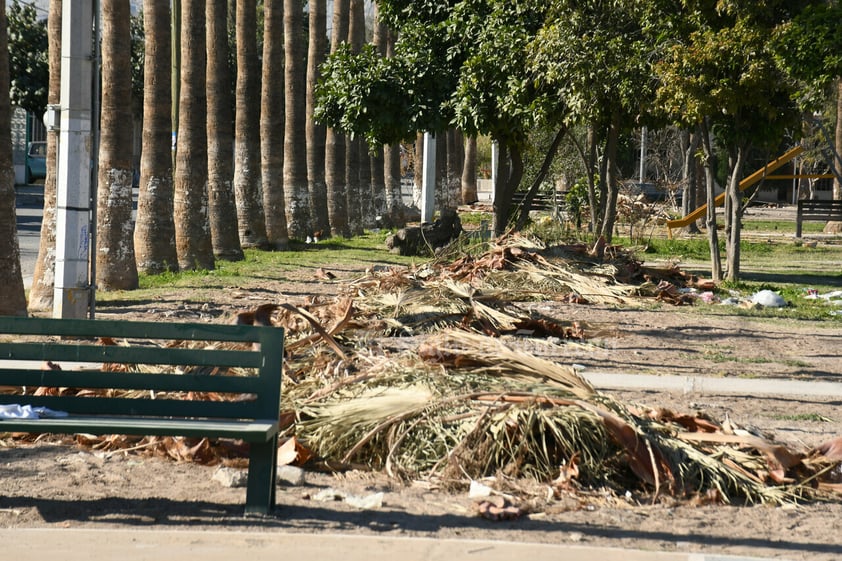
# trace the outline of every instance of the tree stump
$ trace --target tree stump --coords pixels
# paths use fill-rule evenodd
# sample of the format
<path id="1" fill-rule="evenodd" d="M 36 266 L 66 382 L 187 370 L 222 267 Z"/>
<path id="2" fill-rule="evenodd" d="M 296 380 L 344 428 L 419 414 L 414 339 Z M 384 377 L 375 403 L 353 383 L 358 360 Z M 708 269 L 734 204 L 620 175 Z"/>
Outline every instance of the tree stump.
<path id="1" fill-rule="evenodd" d="M 455 211 L 443 211 L 441 218 L 432 223 L 428 223 L 399 230 L 394 234 L 387 237 L 385 243 L 390 252 L 402 255 L 431 255 L 438 249 L 445 246 L 458 237 L 462 231 L 461 222 L 458 215 Z"/>

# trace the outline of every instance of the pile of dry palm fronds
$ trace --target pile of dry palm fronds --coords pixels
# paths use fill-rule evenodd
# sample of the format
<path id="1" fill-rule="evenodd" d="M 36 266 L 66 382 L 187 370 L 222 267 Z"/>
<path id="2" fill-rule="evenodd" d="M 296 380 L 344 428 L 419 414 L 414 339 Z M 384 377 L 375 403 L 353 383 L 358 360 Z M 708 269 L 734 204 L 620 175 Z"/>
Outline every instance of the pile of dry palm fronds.
<path id="1" fill-rule="evenodd" d="M 271 303 L 236 315 L 235 322 L 277 325 L 286 328 L 285 380 L 281 417 L 286 437 L 293 439 L 298 460 L 312 456 L 330 465 L 364 465 L 402 478 L 434 476 L 453 483 L 493 475 L 550 482 L 555 492 L 583 492 L 591 488 L 608 488 L 716 502 L 746 501 L 780 503 L 839 489 L 842 479 L 842 439 L 813 450 L 791 451 L 764 438 L 697 415 L 684 415 L 626 404 L 597 391 L 573 369 L 520 350 L 506 342 L 512 337 L 554 337 L 569 344 L 586 344 L 586 330 L 578 323 L 529 313 L 517 302 L 539 298 L 618 305 L 635 304 L 641 281 L 656 286 L 687 281 L 677 270 L 651 270 L 615 248 L 599 247 L 602 258 L 595 258 L 593 248 L 573 245 L 544 250 L 526 240 L 509 238 L 483 254 L 406 269 L 374 270 L 350 284 L 342 297 L 329 301 L 312 298 L 300 305 Z M 241 452 L 239 443 L 228 442 L 221 453 L 207 443 L 179 439 L 137 441 L 105 436 L 88 444 L 110 449 L 146 448 L 178 458 L 210 462 L 227 461 Z M 387 340 L 386 335 L 424 335 L 417 338 Z"/>
<path id="2" fill-rule="evenodd" d="M 568 488 L 609 487 L 619 491 L 630 489 L 715 502 L 737 501 L 783 503 L 837 489 L 840 454 L 829 446 L 809 452 L 793 452 L 764 438 L 703 417 L 627 405 L 598 392 L 572 369 L 514 349 L 499 339 L 461 331 L 449 331 L 430 338 L 416 352 L 372 360 L 364 375 L 342 378 L 326 391 L 316 383 L 296 385 L 285 390 L 285 405 L 294 409 L 299 422 L 290 429 L 319 456 L 344 463 L 386 470 L 391 475 L 410 478 L 435 475 L 450 482 L 496 475 L 550 482 L 575 467 L 576 475 L 565 482 Z"/>

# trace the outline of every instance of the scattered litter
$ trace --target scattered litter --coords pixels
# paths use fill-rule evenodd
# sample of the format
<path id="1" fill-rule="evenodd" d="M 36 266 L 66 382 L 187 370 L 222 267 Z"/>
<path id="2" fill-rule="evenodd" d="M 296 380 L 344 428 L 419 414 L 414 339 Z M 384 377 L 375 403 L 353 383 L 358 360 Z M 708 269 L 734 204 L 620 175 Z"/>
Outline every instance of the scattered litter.
<path id="1" fill-rule="evenodd" d="M 281 465 L 277 467 L 277 482 L 287 484 L 287 485 L 298 486 L 304 485 L 306 479 L 304 470 L 298 467 L 287 465 Z"/>
<path id="2" fill-rule="evenodd" d="M 0 405 L 0 419 L 28 419 L 51 418 L 59 418 L 68 416 L 67 412 L 51 410 L 45 407 L 33 407 L 30 405 L 9 404 L 5 405 Z"/>
<path id="3" fill-rule="evenodd" d="M 221 466 L 213 473 L 212 480 L 220 483 L 223 487 L 232 488 L 238 488 L 245 487 L 247 483 L 247 472 L 244 470 Z"/>
<path id="4" fill-rule="evenodd" d="M 353 495 L 333 488 L 326 488 L 314 495 L 313 500 L 325 502 L 334 501 L 341 501 L 351 506 L 364 510 L 380 509 L 383 504 L 384 492 L 379 492 L 364 496 Z"/>
<path id="5" fill-rule="evenodd" d="M 469 495 L 470 498 L 478 498 L 489 497 L 493 493 L 493 489 L 489 486 L 479 482 L 475 480 L 471 480 L 470 484 Z"/>
<path id="6" fill-rule="evenodd" d="M 776 292 L 769 290 L 761 290 L 751 296 L 751 301 L 752 303 L 761 305 L 765 307 L 786 307 L 787 303 L 785 299 Z"/>
<path id="7" fill-rule="evenodd" d="M 707 304 L 711 304 L 719 302 L 719 298 L 711 291 L 706 291 L 699 294 L 699 299 L 703 302 Z"/>

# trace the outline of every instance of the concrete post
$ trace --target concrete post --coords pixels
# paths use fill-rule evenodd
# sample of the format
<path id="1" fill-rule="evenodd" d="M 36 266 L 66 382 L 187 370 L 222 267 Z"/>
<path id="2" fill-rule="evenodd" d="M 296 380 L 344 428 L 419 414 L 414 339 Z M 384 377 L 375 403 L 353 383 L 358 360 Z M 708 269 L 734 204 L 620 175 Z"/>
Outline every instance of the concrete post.
<path id="1" fill-rule="evenodd" d="M 491 183 L 492 187 L 491 191 L 490 202 L 493 204 L 495 200 L 497 180 L 498 170 L 498 163 L 499 145 L 497 141 L 492 141 L 491 148 Z"/>
<path id="2" fill-rule="evenodd" d="M 61 102 L 57 187 L 57 230 L 53 318 L 85 318 L 89 306 L 91 291 L 89 268 L 91 231 L 91 130 L 93 42 L 92 32 L 94 15 L 91 0 L 82 0 L 62 3 Z"/>
<path id="3" fill-rule="evenodd" d="M 431 223 L 433 218 L 435 198 L 436 149 L 436 139 L 434 134 L 429 132 L 424 132 L 424 146 L 423 169 L 421 204 L 421 223 Z"/>

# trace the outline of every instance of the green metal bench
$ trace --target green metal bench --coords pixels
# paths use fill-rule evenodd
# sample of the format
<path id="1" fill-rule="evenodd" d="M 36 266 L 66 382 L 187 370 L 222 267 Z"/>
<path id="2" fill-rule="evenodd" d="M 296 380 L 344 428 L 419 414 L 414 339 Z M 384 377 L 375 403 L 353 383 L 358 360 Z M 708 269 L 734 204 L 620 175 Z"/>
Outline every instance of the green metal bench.
<path id="1" fill-rule="evenodd" d="M 796 231 L 795 238 L 802 238 L 802 225 L 803 221 L 842 221 L 842 201 L 836 200 L 799 200 L 797 204 Z"/>
<path id="2" fill-rule="evenodd" d="M 241 439 L 249 444 L 249 466 L 245 512 L 265 515 L 274 509 L 283 348 L 283 329 L 248 325 L 214 325 L 210 324 L 0 317 L 0 404 L 28 405 L 67 413 L 66 418 L 0 419 L 0 433 L 17 432 L 35 433 L 197 437 Z M 35 388 L 78 388 L 116 390 L 85 392 L 90 395 L 30 395 Z M 126 372 L 111 371 L 101 366 L 108 363 L 122 365 L 151 365 Z M 98 365 L 92 369 L 69 369 L 72 362 Z M 46 360 L 60 365 L 63 370 L 44 369 Z M 44 342 L 26 336 L 50 336 L 58 339 Z M 112 338 L 117 344 L 100 344 L 95 338 Z M 195 342 L 178 347 L 165 345 L 175 341 Z M 253 369 L 233 372 L 229 369 Z M 232 398 L 220 401 L 220 395 Z"/>

